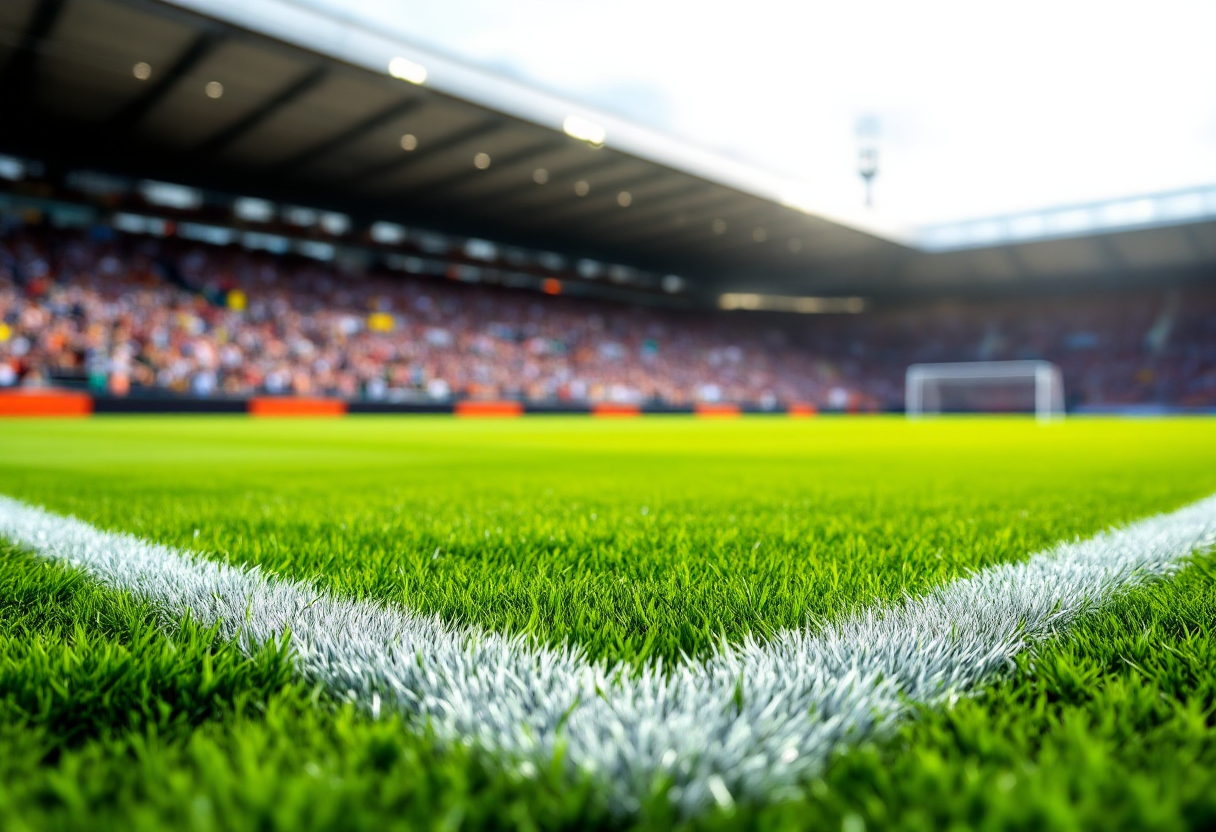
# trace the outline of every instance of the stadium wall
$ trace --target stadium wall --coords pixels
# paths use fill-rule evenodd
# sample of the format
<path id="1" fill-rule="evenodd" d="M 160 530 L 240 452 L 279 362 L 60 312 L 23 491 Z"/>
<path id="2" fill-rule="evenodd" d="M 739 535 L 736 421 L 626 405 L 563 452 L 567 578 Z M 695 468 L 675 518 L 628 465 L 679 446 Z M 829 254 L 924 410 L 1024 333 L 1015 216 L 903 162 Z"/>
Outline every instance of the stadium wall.
<path id="1" fill-rule="evenodd" d="M 348 415 L 451 415 L 460 418 L 514 418 L 532 415 L 583 415 L 596 418 L 626 418 L 655 415 L 691 415 L 706 419 L 729 419 L 744 415 L 783 416 L 796 419 L 811 419 L 821 415 L 869 415 L 896 411 L 820 410 L 810 403 L 792 403 L 785 407 L 771 409 L 730 403 L 701 403 L 686 406 L 646 405 L 605 402 L 585 403 L 538 403 L 513 400 L 477 400 L 396 402 L 284 396 L 224 397 L 211 398 L 162 395 L 124 397 L 59 388 L 0 388 L 0 418 L 76 418 L 94 415 L 172 415 L 245 414 L 260 418 L 333 418 Z M 1080 406 L 1067 411 L 1074 416 L 1146 417 L 1216 415 L 1216 407 L 1151 405 Z"/>
<path id="2" fill-rule="evenodd" d="M 735 405 L 651 406 L 603 403 L 587 404 L 535 404 L 516 401 L 398 402 L 347 401 L 339 399 L 282 397 L 220 398 L 193 398 L 168 396 L 121 397 L 52 389 L 34 391 L 18 390 L 0 391 L 0 417 L 37 417 L 127 414 L 244 414 L 266 418 L 321 418 L 363 414 L 422 414 L 453 415 L 464 418 L 511 418 L 529 415 L 581 415 L 601 417 L 624 417 L 646 415 L 694 415 L 716 417 L 749 414 L 802 417 L 809 415 L 804 406 L 792 405 L 788 410 L 741 407 Z"/>

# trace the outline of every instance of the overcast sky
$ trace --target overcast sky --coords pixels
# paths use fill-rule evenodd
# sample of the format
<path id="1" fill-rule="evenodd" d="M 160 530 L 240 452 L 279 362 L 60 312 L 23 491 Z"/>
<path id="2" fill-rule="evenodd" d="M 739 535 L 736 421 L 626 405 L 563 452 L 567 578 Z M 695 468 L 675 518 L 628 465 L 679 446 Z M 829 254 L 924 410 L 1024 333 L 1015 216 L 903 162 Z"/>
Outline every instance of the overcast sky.
<path id="1" fill-rule="evenodd" d="M 808 183 L 830 203 L 860 204 L 863 191 L 856 173 L 856 122 L 873 114 L 882 127 L 881 168 L 875 190 L 879 211 L 916 225 L 1216 182 L 1216 0 L 982 2 L 978 0 L 746 0 L 602 0 L 296 0 L 370 22 L 419 44 Z"/>

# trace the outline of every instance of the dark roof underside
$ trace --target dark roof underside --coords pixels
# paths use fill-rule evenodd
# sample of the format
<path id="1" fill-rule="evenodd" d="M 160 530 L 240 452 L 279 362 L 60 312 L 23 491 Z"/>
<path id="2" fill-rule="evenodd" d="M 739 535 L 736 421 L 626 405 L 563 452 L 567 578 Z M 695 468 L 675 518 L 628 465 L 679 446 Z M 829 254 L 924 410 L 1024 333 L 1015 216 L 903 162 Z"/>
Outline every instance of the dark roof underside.
<path id="1" fill-rule="evenodd" d="M 799 294 L 877 295 L 980 285 L 1010 290 L 1051 280 L 1210 274 L 1216 261 L 1216 224 L 1210 223 L 941 254 L 925 254 L 640 158 L 582 143 L 555 131 L 149 0 L 5 0 L 0 5 L 0 93 L 7 102 L 0 147 L 62 165 L 93 165 L 121 172 L 345 211 L 360 220 L 384 219 L 680 274 L 700 290 L 743 289 Z M 140 61 L 154 68 L 143 82 L 131 70 Z M 472 163 L 476 154 L 488 153 L 492 164 L 483 171 Z M 218 100 L 204 93 L 210 81 L 224 85 Z M 402 150 L 404 134 L 416 136 L 416 150 Z M 538 167 L 549 172 L 545 185 L 532 181 Z M 578 181 L 590 185 L 585 197 L 574 192 Z M 617 202 L 623 190 L 632 198 L 627 208 Z"/>

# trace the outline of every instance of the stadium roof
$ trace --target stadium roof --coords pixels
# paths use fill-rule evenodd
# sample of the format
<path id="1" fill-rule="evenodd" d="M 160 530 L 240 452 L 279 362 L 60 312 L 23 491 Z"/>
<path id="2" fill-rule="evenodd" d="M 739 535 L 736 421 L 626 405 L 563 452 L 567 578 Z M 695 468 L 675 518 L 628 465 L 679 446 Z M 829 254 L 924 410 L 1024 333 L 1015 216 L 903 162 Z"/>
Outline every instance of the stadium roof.
<path id="1" fill-rule="evenodd" d="M 792 184 L 658 134 L 283 0 L 175 0 L 8 0 L 0 6 L 0 91 L 7 104 L 3 145 L 53 163 L 99 165 L 134 174 L 343 210 L 362 220 L 388 219 L 680 274 L 705 293 L 742 289 L 788 294 L 873 294 L 966 286 L 1012 286 L 1071 277 L 1213 272 L 1216 261 L 1216 192 L 1212 189 L 918 230 L 881 226 L 867 216 L 825 218 Z"/>

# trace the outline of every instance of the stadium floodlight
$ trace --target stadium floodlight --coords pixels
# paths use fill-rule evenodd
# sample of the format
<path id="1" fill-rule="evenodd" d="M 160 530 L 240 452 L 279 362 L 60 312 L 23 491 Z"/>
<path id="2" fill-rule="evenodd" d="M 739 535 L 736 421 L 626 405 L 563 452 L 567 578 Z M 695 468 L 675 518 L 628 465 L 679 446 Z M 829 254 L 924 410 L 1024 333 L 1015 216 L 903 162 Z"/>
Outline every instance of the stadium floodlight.
<path id="1" fill-rule="evenodd" d="M 782 205 L 793 210 L 808 214 L 813 214 L 817 212 L 811 195 L 803 192 L 790 192 L 779 198 Z"/>
<path id="2" fill-rule="evenodd" d="M 426 82 L 428 75 L 427 69 L 420 64 L 403 57 L 393 57 L 389 64 L 389 75 L 416 85 L 421 85 Z"/>
<path id="3" fill-rule="evenodd" d="M 572 137 L 588 143 L 596 147 L 602 146 L 606 138 L 606 131 L 604 127 L 586 118 L 572 114 L 563 121 L 563 129 L 566 134 Z"/>
<path id="4" fill-rule="evenodd" d="M 913 364 L 906 370 L 905 403 L 908 418 L 918 418 L 934 413 L 966 411 L 1012 412 L 1026 409 L 1026 403 L 1032 402 L 1037 421 L 1046 422 L 1064 417 L 1064 399 L 1062 375 L 1057 365 L 1041 360 L 1019 360 L 1012 361 L 968 362 L 932 364 Z"/>

